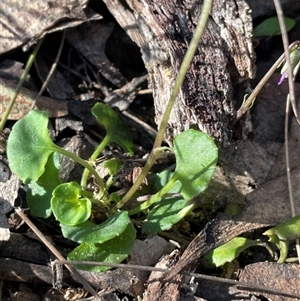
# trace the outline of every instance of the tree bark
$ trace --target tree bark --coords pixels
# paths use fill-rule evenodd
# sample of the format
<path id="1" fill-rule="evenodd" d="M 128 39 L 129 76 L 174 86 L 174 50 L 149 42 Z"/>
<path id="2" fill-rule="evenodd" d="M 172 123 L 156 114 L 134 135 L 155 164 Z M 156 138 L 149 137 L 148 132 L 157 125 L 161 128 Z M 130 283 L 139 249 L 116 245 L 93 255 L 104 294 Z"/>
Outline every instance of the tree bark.
<path id="1" fill-rule="evenodd" d="M 235 111 L 233 95 L 233 89 L 236 84 L 253 77 L 255 57 L 252 46 L 252 24 L 249 7 L 243 0 L 214 0 L 209 20 L 194 58 L 192 62 L 172 113 L 166 135 L 167 140 L 171 141 L 176 134 L 189 128 L 198 128 L 207 133 L 223 144 L 227 144 L 231 140 L 232 131 L 231 124 L 235 117 Z M 150 85 L 153 90 L 154 102 L 156 114 L 156 123 L 159 124 L 170 96 L 173 85 L 181 63 L 198 21 L 203 1 L 199 0 L 162 0 L 158 1 L 150 0 L 129 0 L 125 2 L 128 6 L 124 6 L 117 0 L 104 0 L 108 8 L 122 27 L 141 49 L 143 59 L 150 76 Z"/>

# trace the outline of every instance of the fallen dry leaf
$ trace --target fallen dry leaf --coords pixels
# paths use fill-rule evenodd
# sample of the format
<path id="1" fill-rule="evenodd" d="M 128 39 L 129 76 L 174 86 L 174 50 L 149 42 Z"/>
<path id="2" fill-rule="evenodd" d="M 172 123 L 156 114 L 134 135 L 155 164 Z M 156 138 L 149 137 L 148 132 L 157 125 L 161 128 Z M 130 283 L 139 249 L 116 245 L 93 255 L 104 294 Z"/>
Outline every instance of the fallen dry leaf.
<path id="1" fill-rule="evenodd" d="M 89 0 L 57 0 L 45 1 L 33 0 L 29 1 L 23 0 L 1 0 L 0 25 L 0 54 L 7 52 L 20 46 L 26 44 L 25 51 L 30 46 L 43 37 L 47 33 L 53 32 L 75 26 L 90 20 L 94 20 L 102 18 L 99 14 L 95 14 L 89 9 L 85 8 Z"/>
<path id="2" fill-rule="evenodd" d="M 23 87 L 20 92 L 18 96 L 11 112 L 10 111 L 9 119 L 15 120 L 19 119 L 28 113 L 31 108 L 37 93 Z M 48 97 L 42 96 L 37 100 L 35 108 L 38 109 L 47 111 L 50 117 L 60 117 L 68 114 L 67 105 L 67 101 L 61 101 Z M 17 85 L 13 82 L 4 79 L 0 79 L 0 119 L 1 119 L 9 104 L 14 95 L 15 91 Z"/>
<path id="3" fill-rule="evenodd" d="M 107 79 L 117 87 L 122 88 L 127 82 L 126 78 L 122 75 L 118 69 L 114 67 L 107 57 L 105 52 L 107 39 L 109 38 L 114 28 L 114 24 L 112 23 L 104 24 L 106 23 L 90 23 L 84 24 L 68 31 L 66 38 L 71 45 L 82 55 L 97 68 L 100 73 Z"/>
<path id="4" fill-rule="evenodd" d="M 20 80 L 24 71 L 24 64 L 18 61 L 9 59 L 5 59 L 7 60 L 2 61 L 0 65 L 0 78 L 6 80 L 18 83 Z M 26 78 L 24 82 L 23 87 L 25 87 L 31 90 L 35 91 L 37 90 L 36 85 L 33 79 L 30 74 L 27 74 Z"/>
<path id="5" fill-rule="evenodd" d="M 229 203 L 245 204 L 245 196 L 254 191 L 255 187 L 259 186 L 267 182 L 268 176 L 275 160 L 281 144 L 277 143 L 273 143 L 271 149 L 265 149 L 256 142 L 248 140 L 239 140 L 231 143 L 229 147 L 224 149 L 220 149 L 219 156 L 219 163 L 213 178 L 209 185 L 208 189 L 201 195 L 201 200 L 208 202 L 216 201 L 225 199 Z"/>

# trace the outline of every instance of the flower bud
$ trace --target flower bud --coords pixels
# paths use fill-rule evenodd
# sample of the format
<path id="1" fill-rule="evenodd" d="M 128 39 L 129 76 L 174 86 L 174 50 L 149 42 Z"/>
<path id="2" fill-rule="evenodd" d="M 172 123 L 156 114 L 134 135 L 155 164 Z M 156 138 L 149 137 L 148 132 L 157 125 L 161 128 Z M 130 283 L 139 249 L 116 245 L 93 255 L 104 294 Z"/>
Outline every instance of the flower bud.
<path id="1" fill-rule="evenodd" d="M 300 60 L 300 45 L 295 45 L 290 51 L 290 57 L 291 67 L 293 71 L 294 71 L 297 65 L 299 64 Z M 279 86 L 288 76 L 288 65 L 286 61 L 283 67 L 282 66 L 281 73 L 282 75 L 278 83 Z"/>

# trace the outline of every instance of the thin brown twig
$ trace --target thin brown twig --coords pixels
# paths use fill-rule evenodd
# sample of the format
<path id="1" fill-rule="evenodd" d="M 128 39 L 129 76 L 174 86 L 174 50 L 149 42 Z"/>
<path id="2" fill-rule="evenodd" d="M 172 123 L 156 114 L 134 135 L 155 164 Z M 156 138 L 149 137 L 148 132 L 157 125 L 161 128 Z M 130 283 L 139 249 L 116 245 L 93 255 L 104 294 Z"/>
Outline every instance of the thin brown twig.
<path id="1" fill-rule="evenodd" d="M 287 95 L 286 107 L 285 122 L 284 130 L 285 144 L 285 156 L 286 166 L 287 180 L 289 195 L 291 210 L 292 217 L 296 216 L 297 214 L 295 209 L 295 205 L 293 195 L 291 180 L 290 167 L 289 145 L 289 139 L 288 135 L 289 135 L 288 129 L 289 127 L 288 126 L 290 103 L 289 95 Z M 300 241 L 298 237 L 296 240 L 296 250 L 298 258 L 298 262 L 300 263 Z"/>
<path id="2" fill-rule="evenodd" d="M 237 114 L 236 118 L 234 122 L 235 123 L 251 108 L 255 99 L 261 90 L 273 74 L 284 60 L 285 58 L 285 54 L 284 52 L 277 60 L 268 71 L 256 86 L 253 90 L 249 97 L 248 97 L 242 105 L 237 112 Z M 289 51 L 295 47 L 300 47 L 300 42 L 299 40 L 292 42 L 288 47 Z"/>
<path id="3" fill-rule="evenodd" d="M 296 105 L 295 96 L 294 81 L 293 70 L 291 66 L 291 62 L 289 48 L 289 42 L 286 28 L 285 24 L 284 17 L 280 2 L 279 0 L 274 0 L 274 3 L 279 22 L 281 33 L 284 49 L 285 61 L 287 62 L 288 68 L 288 76 L 289 94 L 290 102 L 292 105 L 293 111 L 296 118 L 300 125 L 300 121 L 298 117 L 297 107 Z"/>
<path id="4" fill-rule="evenodd" d="M 42 94 L 46 88 L 57 66 L 59 59 L 60 58 L 64 43 L 66 34 L 66 31 L 64 31 L 62 37 L 60 45 L 56 56 L 55 60 L 52 65 L 44 82 L 31 107 L 31 111 L 34 108 L 38 99 Z"/>
<path id="5" fill-rule="evenodd" d="M 286 170 L 288 187 L 290 204 L 292 217 L 296 216 L 295 204 L 293 196 L 293 193 L 291 181 L 290 167 L 289 152 L 289 142 L 288 135 L 289 135 L 288 131 L 289 107 L 291 103 L 296 120 L 300 124 L 297 111 L 297 107 L 295 99 L 294 80 L 293 72 L 291 64 L 290 54 L 288 45 L 289 43 L 285 24 L 284 17 L 280 2 L 279 0 L 274 0 L 274 3 L 279 22 L 282 38 L 285 54 L 285 59 L 287 63 L 288 69 L 288 75 L 289 93 L 287 96 L 286 112 L 285 121 L 285 131 L 284 129 L 285 137 L 285 148 Z M 300 264 L 300 240 L 296 238 L 296 249 L 299 262 Z"/>
<path id="6" fill-rule="evenodd" d="M 26 223 L 37 236 L 53 254 L 60 260 L 66 261 L 66 260 L 61 254 L 46 238 L 39 230 L 30 220 L 26 215 L 20 208 L 16 208 L 15 210 L 16 212 Z M 96 298 L 96 300 L 100 301 L 102 300 L 98 297 L 97 293 L 89 283 L 80 275 L 76 269 L 69 265 L 65 265 L 66 267 L 74 277 L 76 279 Z"/>
<path id="7" fill-rule="evenodd" d="M 74 75 L 78 77 L 83 81 L 87 81 L 86 77 L 85 77 L 75 70 L 71 69 L 70 67 L 66 65 L 61 62 L 58 62 L 58 66 L 59 66 L 68 71 L 68 73 L 74 74 Z M 52 57 L 49 55 L 45 53 L 44 56 L 47 58 L 52 60 Z"/>
<path id="8" fill-rule="evenodd" d="M 245 289 L 255 291 L 267 293 L 277 295 L 288 297 L 296 298 L 300 298 L 299 294 L 284 292 L 281 290 L 274 289 L 264 286 L 260 285 L 256 285 L 229 279 L 201 274 L 189 272 L 183 272 L 182 270 L 179 274 L 215 282 L 219 282 L 233 285 L 245 290 Z M 153 271 L 158 272 L 167 273 L 171 271 L 171 269 L 159 268 L 155 267 L 138 265 L 124 264 L 116 264 L 104 262 L 85 261 L 61 260 L 57 260 L 53 262 L 53 265 L 80 265 L 85 264 L 83 265 L 100 266 L 108 266 L 114 268 L 128 269 L 132 269 L 152 272 Z"/>

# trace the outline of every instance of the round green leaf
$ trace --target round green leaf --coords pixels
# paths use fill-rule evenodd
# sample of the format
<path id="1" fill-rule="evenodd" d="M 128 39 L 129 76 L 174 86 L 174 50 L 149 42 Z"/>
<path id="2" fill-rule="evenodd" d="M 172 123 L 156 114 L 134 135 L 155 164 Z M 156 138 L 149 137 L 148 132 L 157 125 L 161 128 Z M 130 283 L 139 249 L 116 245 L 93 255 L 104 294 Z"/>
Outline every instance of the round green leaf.
<path id="1" fill-rule="evenodd" d="M 216 165 L 218 158 L 218 150 L 212 138 L 202 132 L 191 129 L 176 136 L 174 140 L 174 151 L 176 159 L 176 168 L 173 177 L 181 182 L 182 188 L 181 192 L 184 199 L 189 200 L 198 195 L 205 190 L 214 174 Z"/>
<path id="2" fill-rule="evenodd" d="M 112 239 L 124 232 L 129 224 L 130 220 L 126 211 L 119 211 L 102 223 L 97 225 L 89 221 L 79 224 L 75 226 L 69 226 L 62 224 L 61 227 L 64 237 L 72 240 L 79 243 L 102 243 Z"/>
<path id="3" fill-rule="evenodd" d="M 73 226 L 87 221 L 90 216 L 92 204 L 90 200 L 84 197 L 81 197 L 81 188 L 79 184 L 75 182 L 71 182 L 69 183 L 65 183 L 57 186 L 52 195 L 51 204 L 52 210 L 56 219 L 61 223 L 66 225 Z"/>
<path id="4" fill-rule="evenodd" d="M 7 154 L 11 171 L 19 176 L 19 177 L 24 183 L 28 183 L 32 181 L 37 181 L 44 172 L 46 163 L 47 163 L 49 155 L 55 151 L 55 146 L 48 134 L 48 116 L 46 112 L 40 111 L 30 111 L 27 115 L 18 121 L 16 123 L 13 127 L 7 142 Z"/>
<path id="5" fill-rule="evenodd" d="M 126 126 L 120 119 L 117 113 L 109 106 L 105 104 L 100 103 L 96 103 L 92 109 L 92 114 L 96 117 L 97 121 L 105 127 L 109 141 L 114 142 L 123 148 L 126 152 L 133 153 L 133 144 L 130 138 L 130 134 Z"/>
<path id="6" fill-rule="evenodd" d="M 28 184 L 28 189 L 26 197 L 28 205 L 32 214 L 38 217 L 47 218 L 52 214 L 51 205 L 51 199 L 53 190 L 61 183 L 59 176 L 60 157 L 58 153 L 54 153 L 49 156 L 48 162 L 45 167 L 45 171 L 42 175 L 37 182 L 33 182 Z"/>
<path id="7" fill-rule="evenodd" d="M 112 263 L 119 263 L 127 258 L 134 244 L 136 233 L 134 226 L 130 223 L 122 234 L 118 236 L 113 239 L 100 244 L 93 244 L 83 243 L 67 255 L 68 260 L 91 261 L 103 262 Z M 95 266 L 79 265 L 81 266 L 76 266 L 77 268 L 93 272 L 102 272 L 111 268 L 103 266 Z"/>

